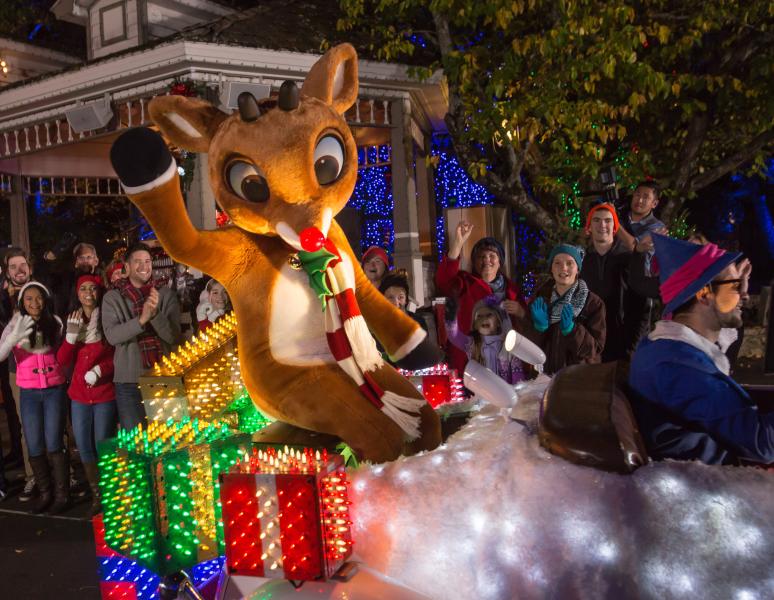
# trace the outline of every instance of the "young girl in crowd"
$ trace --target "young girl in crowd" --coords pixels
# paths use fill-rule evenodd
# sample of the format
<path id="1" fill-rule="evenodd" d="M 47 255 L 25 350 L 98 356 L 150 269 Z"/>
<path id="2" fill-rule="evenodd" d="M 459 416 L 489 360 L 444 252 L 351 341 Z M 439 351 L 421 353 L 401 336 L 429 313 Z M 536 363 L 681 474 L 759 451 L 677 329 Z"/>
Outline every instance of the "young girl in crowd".
<path id="1" fill-rule="evenodd" d="M 510 320 L 505 312 L 498 305 L 496 297 L 490 297 L 477 303 L 474 308 L 472 317 L 473 323 L 470 337 L 466 345 L 466 353 L 469 359 L 482 364 L 507 382 L 513 384 L 518 383 L 526 378 L 522 362 L 517 358 L 506 351 L 503 346 L 505 336 L 510 328 Z"/>
<path id="2" fill-rule="evenodd" d="M 584 280 L 579 277 L 583 259 L 583 250 L 570 244 L 560 244 L 551 251 L 548 261 L 551 270 L 552 280 L 538 291 L 530 306 L 531 320 L 525 330 L 525 335 L 541 348 L 546 355 L 545 372 L 550 375 L 555 373 L 565 366 L 582 363 L 599 363 L 606 339 L 605 306 L 601 299 L 589 290 Z"/>
<path id="3" fill-rule="evenodd" d="M 210 327 L 215 321 L 231 310 L 230 300 L 224 286 L 215 280 L 211 278 L 207 283 L 200 297 L 200 301 L 196 311 L 199 331 L 203 331 Z"/>
<path id="4" fill-rule="evenodd" d="M 114 436 L 117 425 L 117 413 L 113 380 L 113 359 L 114 349 L 105 339 L 102 330 L 99 306 L 103 290 L 101 279 L 95 275 L 82 275 L 77 279 L 76 288 L 80 308 L 68 316 L 65 339 L 57 353 L 57 358 L 63 369 L 68 369 L 74 364 L 68 394 L 72 401 L 71 409 L 73 430 L 76 442 L 92 493 L 92 516 L 101 512 L 97 458 L 97 444 L 101 441 Z"/>
<path id="5" fill-rule="evenodd" d="M 4 360 L 12 351 L 17 365 L 17 384 L 20 389 L 20 409 L 22 425 L 29 453 L 29 459 L 39 491 L 38 500 L 31 510 L 34 515 L 49 509 L 52 514 L 62 512 L 69 504 L 69 467 L 63 444 L 66 413 L 65 375 L 56 357 L 56 351 L 62 334 L 62 321 L 54 314 L 51 296 L 47 288 L 39 282 L 29 282 L 22 287 L 18 295 L 18 311 L 5 328 L 0 339 L 0 361 Z"/>

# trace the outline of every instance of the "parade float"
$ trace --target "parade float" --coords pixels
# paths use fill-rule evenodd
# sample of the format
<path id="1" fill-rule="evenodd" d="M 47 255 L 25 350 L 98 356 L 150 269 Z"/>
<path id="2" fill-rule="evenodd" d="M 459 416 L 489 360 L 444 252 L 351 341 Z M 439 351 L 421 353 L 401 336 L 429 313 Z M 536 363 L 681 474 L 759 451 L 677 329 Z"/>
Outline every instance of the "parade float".
<path id="1" fill-rule="evenodd" d="M 513 388 L 473 362 L 463 380 L 476 396 L 464 402 L 456 373 L 435 364 L 437 356 L 419 326 L 386 302 L 366 280 L 352 251 L 333 218 L 352 192 L 356 169 L 354 141 L 341 116 L 357 96 L 357 59 L 351 46 L 334 47 L 312 68 L 301 89 L 286 81 L 277 98 L 240 97 L 239 111 L 229 116 L 199 100 L 179 97 L 156 98 L 148 108 L 161 133 L 175 146 L 210 155 L 210 178 L 218 203 L 234 223 L 218 231 L 196 231 L 186 217 L 173 160 L 160 134 L 147 129 L 130 130 L 115 142 L 111 157 L 129 198 L 141 209 L 171 257 L 215 276 L 229 290 L 236 312 L 165 358 L 140 381 L 149 425 L 120 435 L 100 449 L 104 516 L 96 524 L 104 598 L 200 597 L 213 598 L 415 598 L 676 597 L 761 598 L 774 594 L 770 563 L 774 516 L 771 479 L 763 470 L 672 462 L 648 463 L 624 396 L 617 390 L 615 366 L 592 372 L 570 368 L 550 381 L 545 375 Z M 513 332 L 507 346 L 527 362 L 540 364 L 539 352 Z M 451 405 L 465 418 L 443 441 L 440 414 Z M 379 355 L 369 330 L 377 336 L 397 371 Z"/>

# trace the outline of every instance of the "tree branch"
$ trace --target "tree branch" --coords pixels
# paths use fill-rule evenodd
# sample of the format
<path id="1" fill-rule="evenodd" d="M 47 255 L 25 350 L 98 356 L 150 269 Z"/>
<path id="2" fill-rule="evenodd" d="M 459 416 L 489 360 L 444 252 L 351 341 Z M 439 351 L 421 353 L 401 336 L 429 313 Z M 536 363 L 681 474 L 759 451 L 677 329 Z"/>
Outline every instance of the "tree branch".
<path id="1" fill-rule="evenodd" d="M 708 123 L 709 121 L 709 114 L 706 110 L 705 112 L 695 114 L 689 126 L 685 142 L 680 153 L 680 159 L 677 171 L 675 177 L 675 183 L 674 187 L 679 195 L 683 194 L 687 187 L 691 174 L 691 170 L 697 156 L 700 148 L 706 137 Z"/>
<path id="2" fill-rule="evenodd" d="M 691 178 L 687 188 L 691 192 L 699 190 L 709 185 L 721 177 L 736 169 L 741 165 L 751 159 L 753 155 L 774 141 L 774 129 L 770 129 L 755 137 L 743 148 L 725 159 L 715 167 L 695 177 Z"/>

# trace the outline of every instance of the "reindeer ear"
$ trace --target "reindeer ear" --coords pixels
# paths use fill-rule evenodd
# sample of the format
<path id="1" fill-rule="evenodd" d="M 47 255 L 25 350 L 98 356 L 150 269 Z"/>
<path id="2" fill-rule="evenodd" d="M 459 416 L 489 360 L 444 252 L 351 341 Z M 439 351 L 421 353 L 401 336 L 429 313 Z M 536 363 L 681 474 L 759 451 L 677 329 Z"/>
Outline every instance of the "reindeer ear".
<path id="1" fill-rule="evenodd" d="M 207 152 L 211 140 L 220 123 L 228 116 L 209 103 L 203 100 L 176 95 L 155 97 L 148 105 L 150 117 L 160 129 L 163 135 L 176 146 L 191 151 L 201 153 Z"/>
<path id="2" fill-rule="evenodd" d="M 341 44 L 330 49 L 315 63 L 306 78 L 301 91 L 305 95 L 315 97 L 330 105 L 337 113 L 342 114 L 353 105 L 357 98 L 358 90 L 358 69 L 357 54 L 353 46 L 349 44 Z"/>

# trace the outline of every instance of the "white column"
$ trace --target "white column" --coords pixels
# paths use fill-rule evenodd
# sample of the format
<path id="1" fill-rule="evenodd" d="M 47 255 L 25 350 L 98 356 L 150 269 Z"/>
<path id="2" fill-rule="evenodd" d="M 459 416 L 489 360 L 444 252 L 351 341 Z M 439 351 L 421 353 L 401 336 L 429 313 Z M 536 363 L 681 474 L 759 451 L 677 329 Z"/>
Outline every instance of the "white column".
<path id="1" fill-rule="evenodd" d="M 13 245 L 22 248 L 29 256 L 30 252 L 29 225 L 25 195 L 22 189 L 22 179 L 20 175 L 13 175 L 12 192 L 9 196 L 10 208 L 11 230 L 11 240 Z"/>
<path id="2" fill-rule="evenodd" d="M 186 197 L 187 210 L 192 223 L 197 229 L 207 230 L 216 229 L 216 210 L 215 198 L 209 182 L 208 171 L 208 154 L 197 154 L 194 164 L 194 176 Z"/>
<path id="3" fill-rule="evenodd" d="M 411 130 L 411 105 L 407 98 L 393 101 L 391 105 L 391 119 L 392 179 L 394 206 L 393 219 L 395 238 L 393 261 L 396 268 L 405 268 L 408 274 L 411 294 L 420 306 L 425 305 L 426 295 L 422 264 L 422 255 L 419 243 L 419 224 L 416 191 L 416 179 L 414 167 L 414 151 Z"/>

